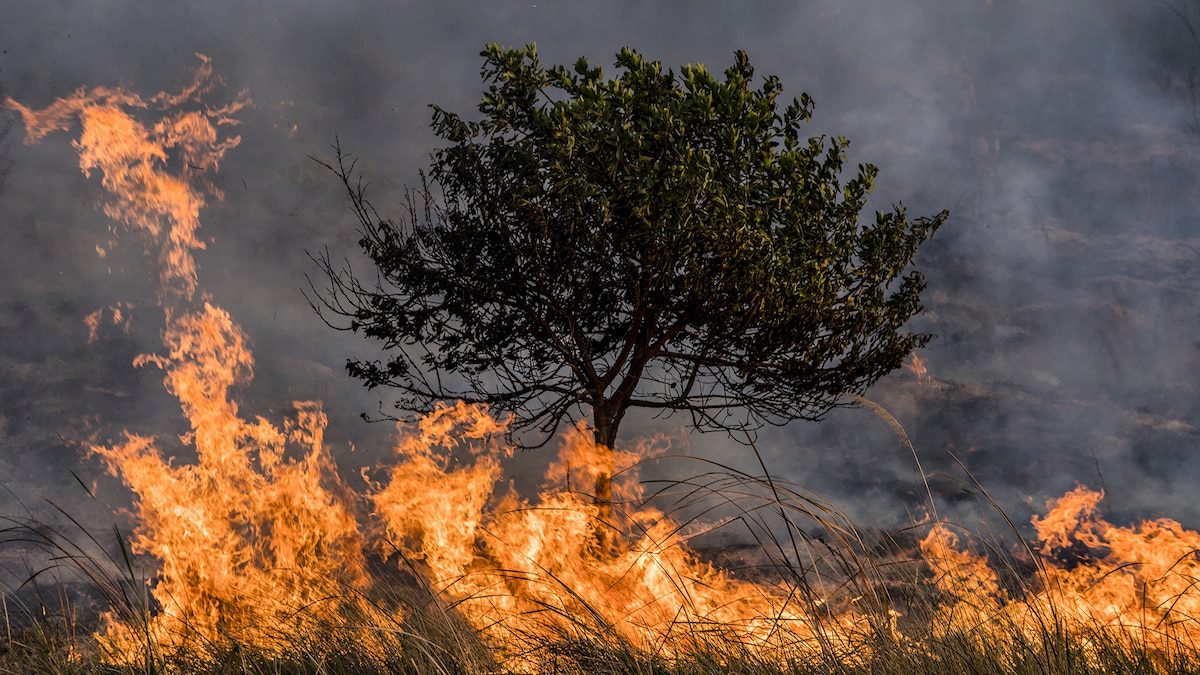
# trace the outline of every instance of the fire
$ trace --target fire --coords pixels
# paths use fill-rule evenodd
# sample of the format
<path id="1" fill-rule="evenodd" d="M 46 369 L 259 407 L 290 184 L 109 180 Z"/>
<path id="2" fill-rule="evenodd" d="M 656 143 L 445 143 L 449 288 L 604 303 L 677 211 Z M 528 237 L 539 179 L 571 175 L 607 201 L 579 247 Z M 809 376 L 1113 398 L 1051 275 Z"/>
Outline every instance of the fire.
<path id="1" fill-rule="evenodd" d="M 204 173 L 216 170 L 226 153 L 240 144 L 240 136 L 221 137 L 221 129 L 238 124 L 235 114 L 251 103 L 245 93 L 227 105 L 189 110 L 184 107 L 197 104 L 220 83 L 208 58 L 199 54 L 200 62 L 192 83 L 176 94 L 161 92 L 148 98 L 121 89 L 80 87 L 70 96 L 59 99 L 43 110 L 34 110 L 8 97 L 3 104 L 19 112 L 26 126 L 26 143 L 34 143 L 54 132 L 66 130 L 75 118 L 81 125 L 80 137 L 72 143 L 79 152 L 79 165 L 86 177 L 99 170 L 103 187 L 110 199 L 103 209 L 111 219 L 144 232 L 160 244 L 161 282 L 185 298 L 192 296 L 197 286 L 197 268 L 191 252 L 205 247 L 197 235 L 206 192 L 220 198 L 220 191 L 201 180 Z M 162 114 L 149 126 L 136 118 L 134 111 L 153 110 Z"/>
<path id="2" fill-rule="evenodd" d="M 1188 530 L 1175 521 L 1163 518 L 1144 521 L 1130 527 L 1116 526 L 1100 516 L 1099 505 L 1104 493 L 1080 487 L 1048 502 L 1046 516 L 1032 518 L 1038 538 L 1029 544 L 1041 568 L 1036 583 L 1021 594 L 1011 595 L 999 584 L 999 576 L 983 556 L 960 548 L 957 537 L 940 524 L 921 542 L 921 551 L 937 574 L 937 587 L 952 598 L 944 607 L 943 629 L 969 632 L 994 641 L 1009 628 L 1034 640 L 1056 622 L 1066 630 L 1093 639 L 1102 637 L 1124 644 L 1145 646 L 1158 653 L 1196 652 L 1200 635 L 1200 590 L 1195 587 L 1200 574 L 1200 532 Z"/>
<path id="3" fill-rule="evenodd" d="M 134 366 L 154 365 L 165 371 L 164 387 L 178 400 L 191 429 L 181 442 L 195 454 L 195 462 L 180 464 L 168 458 L 159 439 L 131 433 L 116 445 L 91 445 L 91 451 L 134 492 L 137 523 L 131 542 L 132 552 L 152 555 L 160 565 L 151 593 L 158 607 L 153 616 L 130 622 L 113 617 L 98 638 L 102 649 L 118 662 L 142 659 L 147 643 L 164 656 L 181 651 L 202 654 L 232 642 L 280 652 L 283 638 L 314 634 L 368 583 L 353 495 L 341 482 L 322 437 L 327 422 L 318 402 L 295 402 L 295 416 L 278 425 L 261 418 L 243 419 L 228 390 L 250 379 L 253 363 L 246 336 L 225 311 L 211 304 L 191 305 L 198 284 L 194 250 L 205 248 L 197 233 L 206 195 L 221 196 L 204 178 L 241 139 L 220 134 L 238 122 L 232 115 L 250 103 L 244 94 L 228 105 L 207 108 L 201 101 L 220 81 L 203 55 L 192 82 L 179 93 L 160 93 L 148 98 L 119 89 L 83 88 L 39 111 L 8 100 L 25 120 L 28 143 L 65 128 L 77 117 L 82 131 L 75 145 L 85 177 L 97 170 L 108 198 L 104 213 L 156 242 L 167 322 L 163 338 L 165 353 L 139 356 Z M 128 329 L 127 306 L 119 302 L 108 309 L 112 323 Z M 94 341 L 104 309 L 84 318 Z M 147 111 L 158 114 L 148 124 L 136 116 Z M 349 602 L 357 613 L 365 610 L 361 603 Z"/>
<path id="4" fill-rule="evenodd" d="M 112 325 L 121 328 L 124 333 L 129 334 L 132 318 L 130 312 L 131 307 L 127 303 L 119 302 L 107 307 L 102 307 L 86 315 L 83 320 L 88 330 L 88 342 L 92 343 L 98 339 L 101 326 L 106 311 Z"/>
<path id="5" fill-rule="evenodd" d="M 353 611 L 365 616 L 381 610 L 350 600 L 370 587 L 367 554 L 417 563 L 431 586 L 500 647 L 522 637 L 583 628 L 569 618 L 591 616 L 593 625 L 660 651 L 687 637 L 684 625 L 766 644 L 801 644 L 814 640 L 817 627 L 784 592 L 739 580 L 701 561 L 689 548 L 682 527 L 653 508 L 633 508 L 604 523 L 591 499 L 571 487 L 592 485 L 613 460 L 632 466 L 640 455 L 601 450 L 582 426 L 566 434 L 559 458 L 547 469 L 547 489 L 534 501 L 498 491 L 502 459 L 513 451 L 501 441 L 505 425 L 481 408 L 460 404 L 442 409 L 401 434 L 396 450 L 399 460 L 379 483 L 368 479 L 369 520 L 363 529 L 355 511 L 359 499 L 342 482 L 322 438 L 326 421 L 317 403 L 296 402 L 296 416 L 279 424 L 243 417 L 229 390 L 250 379 L 253 363 L 246 337 L 225 310 L 206 302 L 195 307 L 199 216 L 207 195 L 221 196 L 202 179 L 240 139 L 218 133 L 249 100 L 243 96 L 230 105 L 189 111 L 218 81 L 204 57 L 192 83 L 178 94 L 159 93 L 147 99 L 119 89 L 82 89 L 40 111 L 8 101 L 23 116 L 31 143 L 78 120 L 82 130 L 75 144 L 85 176 L 96 170 L 109 199 L 104 212 L 158 243 L 165 314 L 164 353 L 139 356 L 134 365 L 161 367 L 166 390 L 177 399 L 191 430 L 180 439 L 195 461 L 171 460 L 161 440 L 128 432 L 122 442 L 90 448 L 135 494 L 133 552 L 151 555 L 159 566 L 151 593 L 158 606 L 138 622 L 113 616 L 97 640 L 116 662 L 136 662 L 150 643 L 158 653 L 205 652 L 239 643 L 277 654 L 288 648 L 279 635 L 312 636 Z M 635 473 L 627 471 L 613 493 L 629 504 L 640 498 Z M 596 546 L 601 531 L 618 531 L 616 550 Z M 94 336 L 102 313 L 84 319 Z M 148 111 L 160 116 L 147 124 L 135 114 Z M 467 451 L 460 462 L 451 461 L 455 450 Z"/>
<path id="6" fill-rule="evenodd" d="M 145 626 L 114 622 L 100 637 L 102 647 L 122 661 L 134 660 L 148 640 L 164 653 L 186 651 L 202 653 L 229 640 L 278 652 L 279 632 L 295 637 L 316 632 L 341 600 L 367 584 L 360 535 L 346 488 L 341 484 L 322 439 L 326 420 L 317 403 L 296 402 L 296 416 L 278 427 L 264 419 L 244 420 L 227 394 L 230 387 L 249 378 L 253 361 L 240 331 L 225 311 L 207 304 L 198 312 L 181 316 L 166 330 L 166 355 L 143 356 L 138 363 L 157 365 L 166 371 L 165 385 L 178 399 L 192 429 L 182 440 L 196 451 L 196 462 L 177 466 L 165 457 L 157 439 L 127 433 L 124 443 L 91 448 L 136 495 L 138 524 L 131 545 L 132 551 L 151 555 L 161 564 L 152 593 L 160 608 Z"/>
<path id="7" fill-rule="evenodd" d="M 293 415 L 279 422 L 243 415 L 230 391 L 251 379 L 254 363 L 247 337 L 226 310 L 196 297 L 200 215 L 207 199 L 221 195 L 205 178 L 241 139 L 228 133 L 250 98 L 211 108 L 202 104 L 220 82 L 203 56 L 194 78 L 180 93 L 144 97 L 116 88 L 83 88 L 39 111 L 8 99 L 25 121 L 29 143 L 80 124 L 76 147 L 85 176 L 98 171 L 111 219 L 145 235 L 157 252 L 165 320 L 161 353 L 142 355 L 133 365 L 159 367 L 190 428 L 177 442 L 128 432 L 117 442 L 91 444 L 91 453 L 134 494 L 132 550 L 156 561 L 151 605 L 139 616 L 111 614 L 95 638 L 108 660 L 124 664 L 181 653 L 207 658 L 238 645 L 279 656 L 301 642 L 313 650 L 337 634 L 368 654 L 381 653 L 385 625 L 401 625 L 408 607 L 376 600 L 398 571 L 417 575 L 443 605 L 457 611 L 494 649 L 533 670 L 541 647 L 563 639 L 618 640 L 663 657 L 683 656 L 708 640 L 728 641 L 777 661 L 831 653 L 844 660 L 865 660 L 879 635 L 915 650 L 921 647 L 898 627 L 898 609 L 837 595 L 849 586 L 875 583 L 875 578 L 748 580 L 707 562 L 689 543 L 697 528 L 646 502 L 635 469 L 653 450 L 648 443 L 617 452 L 597 446 L 585 425 L 568 430 L 536 496 L 521 497 L 504 480 L 504 462 L 514 451 L 504 440 L 505 424 L 477 405 L 445 405 L 415 425 L 399 427 L 394 464 L 364 472 L 365 491 L 357 494 L 342 479 L 323 438 L 327 422 L 318 402 L 295 402 Z M 933 580 L 920 590 L 934 597 L 934 634 L 967 634 L 982 640 L 1037 639 L 1049 617 L 1090 640 L 1100 633 L 1157 650 L 1195 649 L 1200 611 L 1200 534 L 1165 518 L 1119 527 L 1099 515 L 1100 493 L 1080 487 L 1049 503 L 1026 550 L 1038 572 L 1019 586 L 944 524 L 935 523 L 920 544 L 919 560 Z M 602 512 L 585 491 L 615 464 L 614 509 Z M 110 307 L 111 323 L 128 328 L 127 304 Z M 930 379 L 924 362 L 914 353 L 909 368 L 921 381 Z M 93 340 L 104 316 L 99 310 L 84 319 Z M 779 497 L 768 506 L 803 511 L 805 507 Z M 790 570 L 808 565 L 797 548 Z M 373 562 L 393 566 L 385 575 Z"/>
<path id="8" fill-rule="evenodd" d="M 914 351 L 911 355 L 911 359 L 909 363 L 904 365 L 920 382 L 929 382 L 932 378 L 928 371 L 925 360 L 923 359 Z"/>
<path id="9" fill-rule="evenodd" d="M 667 653 L 682 651 L 701 634 L 718 635 L 761 650 L 774 649 L 781 653 L 818 652 L 822 625 L 779 589 L 743 581 L 703 561 L 690 547 L 679 523 L 643 503 L 633 466 L 644 454 L 635 452 L 617 452 L 618 477 L 614 490 L 618 503 L 638 505 L 628 510 L 617 509 L 610 521 L 604 520 L 590 497 L 567 486 L 594 486 L 594 474 L 612 463 L 612 452 L 597 446 L 586 426 L 577 426 L 564 435 L 558 459 L 547 468 L 543 490 L 534 501 L 510 494 L 494 495 L 501 477 L 500 458 L 511 451 L 495 435 L 502 430 L 481 408 L 460 405 L 439 410 L 396 447 L 402 461 L 388 471 L 388 482 L 374 487 L 370 496 L 386 535 L 382 541 L 405 561 L 420 561 L 430 582 L 498 646 L 521 650 L 529 642 L 595 631 L 611 633 L 640 647 Z M 466 461 L 452 468 L 446 452 L 430 452 L 433 447 L 451 448 L 467 442 Z M 616 552 L 597 547 L 599 528 L 620 532 Z M 848 614 L 836 620 L 833 634 L 853 628 L 856 618 Z M 463 430 L 456 437 L 443 436 L 450 426 Z"/>

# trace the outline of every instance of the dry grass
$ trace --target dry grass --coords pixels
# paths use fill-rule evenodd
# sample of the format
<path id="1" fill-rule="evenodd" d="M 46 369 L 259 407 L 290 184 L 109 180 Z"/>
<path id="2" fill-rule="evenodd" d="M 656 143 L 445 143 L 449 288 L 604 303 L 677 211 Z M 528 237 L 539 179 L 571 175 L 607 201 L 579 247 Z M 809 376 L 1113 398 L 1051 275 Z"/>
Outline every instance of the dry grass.
<path id="1" fill-rule="evenodd" d="M 587 610 L 496 649 L 414 574 L 402 575 L 381 563 L 368 601 L 378 612 L 365 616 L 354 602 L 333 613 L 321 635 L 289 636 L 281 623 L 279 639 L 285 647 L 267 655 L 232 639 L 192 652 L 166 654 L 150 643 L 136 664 L 109 666 L 92 635 L 102 622 L 98 608 L 136 626 L 155 612 L 145 581 L 117 530 L 95 537 L 59 508 L 59 527 L 31 518 L 8 518 L 0 543 L 35 553 L 45 563 L 18 576 L 5 596 L 0 652 L 0 673 L 194 673 L 198 674 L 485 673 L 524 672 L 651 675 L 739 673 L 758 675 L 830 673 L 896 675 L 920 674 L 1200 673 L 1196 651 L 1184 645 L 1170 652 L 1154 651 L 1102 630 L 1065 625 L 1050 607 L 1035 634 L 997 618 L 982 640 L 979 634 L 938 630 L 940 598 L 926 568 L 912 557 L 912 535 L 865 536 L 834 508 L 765 473 L 756 476 L 711 463 L 706 471 L 688 480 L 658 484 L 652 499 L 673 505 L 669 515 L 681 521 L 724 508 L 756 544 L 752 556 L 758 563 L 743 573 L 789 588 L 799 598 L 821 596 L 824 611 L 813 604 L 815 617 L 832 614 L 852 597 L 862 617 L 851 644 L 833 640 L 791 655 L 750 648 L 729 634 L 682 624 L 672 628 L 687 646 L 668 656 L 621 638 L 602 617 Z M 996 545 L 994 558 L 1014 586 L 1036 583 L 1036 574 L 998 553 L 1011 547 Z M 370 635 L 374 646 L 365 649 L 362 636 Z M 388 623 L 379 615 L 404 617 Z"/>

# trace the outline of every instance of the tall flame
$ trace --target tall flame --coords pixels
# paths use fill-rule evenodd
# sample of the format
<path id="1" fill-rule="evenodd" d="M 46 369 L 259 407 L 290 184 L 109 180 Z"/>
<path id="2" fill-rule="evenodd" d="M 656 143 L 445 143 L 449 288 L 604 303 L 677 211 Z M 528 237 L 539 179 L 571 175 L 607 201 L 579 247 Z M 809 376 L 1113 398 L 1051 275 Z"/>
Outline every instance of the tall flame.
<path id="1" fill-rule="evenodd" d="M 134 366 L 153 365 L 165 370 L 164 386 L 179 402 L 191 428 L 181 441 L 195 452 L 195 462 L 181 465 L 166 458 L 158 439 L 128 432 L 121 443 L 90 448 L 135 494 L 137 524 L 131 544 L 133 552 L 153 555 L 161 564 L 152 592 L 159 609 L 144 625 L 113 620 L 100 638 L 101 645 L 118 661 L 137 660 L 148 642 L 162 652 L 205 652 L 231 642 L 279 651 L 285 635 L 304 635 L 329 616 L 330 598 L 350 597 L 367 582 L 359 529 L 349 491 L 342 485 L 323 440 L 326 418 L 317 402 L 296 402 L 296 415 L 277 426 L 263 418 L 244 419 L 229 394 L 232 386 L 249 381 L 254 363 L 245 336 L 227 312 L 209 303 L 191 304 L 197 288 L 197 266 L 192 252 L 205 246 L 197 235 L 206 195 L 221 196 L 204 178 L 241 139 L 220 131 L 237 123 L 233 115 L 250 103 L 245 93 L 229 104 L 207 108 L 202 101 L 219 83 L 208 58 L 202 55 L 192 82 L 178 93 L 162 92 L 147 98 L 117 88 L 83 88 L 39 111 L 10 100 L 5 103 L 23 115 L 30 144 L 79 120 L 81 131 L 75 145 L 85 177 L 96 171 L 108 196 L 105 214 L 156 241 L 167 323 L 163 337 L 165 354 L 138 356 Z M 94 339 L 100 312 L 84 319 Z M 138 113 L 154 117 L 148 124 L 138 118 Z"/>
<path id="2" fill-rule="evenodd" d="M 518 650 L 548 638 L 597 631 L 667 655 L 694 647 L 697 634 L 717 636 L 759 649 L 793 653 L 819 651 L 822 626 L 793 598 L 773 587 L 742 581 L 702 560 L 688 545 L 685 528 L 658 510 L 640 503 L 636 473 L 628 468 L 643 455 L 632 452 L 618 453 L 617 501 L 639 505 L 605 522 L 591 498 L 568 487 L 594 485 L 593 473 L 611 464 L 613 451 L 597 446 L 586 427 L 574 427 L 564 436 L 559 456 L 548 468 L 542 493 L 532 502 L 511 494 L 493 495 L 501 474 L 499 459 L 510 450 L 493 436 L 501 430 L 481 408 L 461 404 L 439 410 L 396 447 L 402 461 L 389 470 L 387 484 L 375 485 L 370 496 L 385 533 L 384 543 L 407 561 L 420 560 L 431 583 L 496 644 Z M 431 448 L 465 442 L 471 443 L 467 462 L 452 468 L 445 453 L 431 453 Z M 618 551 L 597 550 L 598 527 L 620 532 Z M 859 617 L 848 613 L 836 620 L 848 632 Z M 462 430 L 456 437 L 440 435 L 453 426 Z M 439 430 L 430 435 L 427 424 Z"/>
<path id="3" fill-rule="evenodd" d="M 165 387 L 178 398 L 192 429 L 183 441 L 195 449 L 196 462 L 177 466 L 165 458 L 155 439 L 129 433 L 121 444 L 91 447 L 137 496 L 138 525 L 131 545 L 134 552 L 152 554 L 161 564 L 153 594 L 161 608 L 145 627 L 114 623 L 101 638 L 102 645 L 124 660 L 137 655 L 148 639 L 166 653 L 184 650 L 202 653 L 229 640 L 273 650 L 300 635 L 315 631 L 327 616 L 326 604 L 367 584 L 358 526 L 323 440 L 326 419 L 318 403 L 296 402 L 296 417 L 277 427 L 261 417 L 251 422 L 240 417 L 228 389 L 249 377 L 252 359 L 240 330 L 224 310 L 206 304 L 201 311 L 181 316 L 166 332 L 166 355 L 141 357 L 138 363 L 152 363 L 166 370 Z M 288 447 L 296 448 L 297 457 L 287 456 Z"/>

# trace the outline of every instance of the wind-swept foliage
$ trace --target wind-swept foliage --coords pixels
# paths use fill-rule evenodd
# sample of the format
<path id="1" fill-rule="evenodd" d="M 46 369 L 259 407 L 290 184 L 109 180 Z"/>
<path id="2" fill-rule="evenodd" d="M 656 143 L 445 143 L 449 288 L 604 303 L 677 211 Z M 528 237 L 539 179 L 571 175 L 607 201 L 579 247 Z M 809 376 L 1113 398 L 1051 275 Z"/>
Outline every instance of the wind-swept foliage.
<path id="1" fill-rule="evenodd" d="M 485 90 L 476 122 L 433 105 L 433 131 L 443 141 L 399 220 L 386 219 L 374 209 L 340 148 L 334 169 L 345 183 L 361 227 L 361 246 L 379 272 L 366 277 L 318 256 L 329 283 L 313 299 L 328 321 L 381 342 L 390 356 L 382 361 L 350 360 L 347 369 L 371 387 L 386 385 L 398 389 L 397 410 L 423 413 L 447 398 L 481 402 L 514 416 L 513 430 L 536 431 L 530 444 L 589 411 L 598 441 L 610 446 L 628 409 L 687 413 L 696 429 L 736 431 L 799 418 L 815 420 L 896 367 L 929 336 L 904 332 L 904 324 L 921 309 L 922 276 L 910 268 L 915 253 L 948 215 L 909 220 L 902 206 L 859 222 L 878 169 L 863 164 L 843 183 L 846 139 L 803 136 L 814 106 L 806 93 L 780 108 L 781 80 L 765 76 L 756 86 L 749 58 L 741 51 L 721 78 L 697 64 L 673 72 L 627 48 L 616 56 L 617 75 L 611 78 L 582 58 L 571 67 L 543 67 L 534 46 L 509 50 L 490 44 L 482 53 Z"/>

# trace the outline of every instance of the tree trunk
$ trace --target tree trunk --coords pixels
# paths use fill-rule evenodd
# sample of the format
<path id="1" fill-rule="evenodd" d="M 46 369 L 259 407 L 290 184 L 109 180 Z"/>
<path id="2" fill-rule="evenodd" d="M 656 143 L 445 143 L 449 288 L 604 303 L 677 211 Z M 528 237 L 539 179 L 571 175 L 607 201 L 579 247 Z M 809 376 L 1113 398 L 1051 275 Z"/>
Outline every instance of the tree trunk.
<path id="1" fill-rule="evenodd" d="M 612 449 L 615 438 L 615 434 L 610 425 L 603 428 L 597 428 L 594 433 L 594 439 L 597 445 L 602 448 L 601 452 L 606 464 L 597 474 L 594 489 L 594 500 L 597 505 L 601 506 L 602 516 L 610 515 L 612 503 L 612 474 L 614 470 Z"/>
<path id="2" fill-rule="evenodd" d="M 613 447 L 616 435 L 617 421 L 612 418 L 603 404 L 593 405 L 594 419 L 594 439 L 605 466 L 598 467 L 593 492 L 593 500 L 598 509 L 598 521 L 596 525 L 596 534 L 598 549 L 602 552 L 611 550 L 613 538 L 610 536 L 613 510 L 612 476 L 615 469 Z"/>

